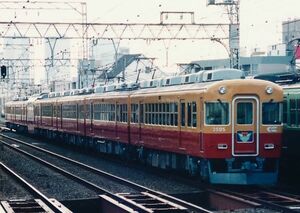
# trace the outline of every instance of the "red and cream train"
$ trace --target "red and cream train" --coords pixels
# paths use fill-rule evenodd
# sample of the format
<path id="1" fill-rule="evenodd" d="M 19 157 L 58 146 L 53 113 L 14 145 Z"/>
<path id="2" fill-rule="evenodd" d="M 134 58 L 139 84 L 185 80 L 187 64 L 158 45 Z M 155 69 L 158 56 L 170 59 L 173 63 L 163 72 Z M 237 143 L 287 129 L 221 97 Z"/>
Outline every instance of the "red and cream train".
<path id="1" fill-rule="evenodd" d="M 262 80 L 250 79 L 236 79 L 175 86 L 152 88 L 128 91 L 119 91 L 42 99 L 32 97 L 25 101 L 12 101 L 6 104 L 5 111 L 7 127 L 17 130 L 45 136 L 52 139 L 60 138 L 62 142 L 68 143 L 76 146 L 81 146 L 101 152 L 124 156 L 137 159 L 143 162 L 159 168 L 183 170 L 194 175 L 198 175 L 211 183 L 232 184 L 272 184 L 277 181 L 278 169 L 278 161 L 280 156 L 282 128 L 281 116 L 283 95 L 282 89 L 276 84 Z"/>

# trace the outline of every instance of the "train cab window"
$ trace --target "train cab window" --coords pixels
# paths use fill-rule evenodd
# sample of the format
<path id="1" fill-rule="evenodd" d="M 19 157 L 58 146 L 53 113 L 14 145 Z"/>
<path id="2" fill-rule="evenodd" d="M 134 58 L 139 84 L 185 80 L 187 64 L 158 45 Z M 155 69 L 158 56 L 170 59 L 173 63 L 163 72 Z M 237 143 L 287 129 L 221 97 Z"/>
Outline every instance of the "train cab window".
<path id="1" fill-rule="evenodd" d="M 265 124 L 275 124 L 280 125 L 282 121 L 281 122 L 282 117 L 281 119 L 282 106 L 281 103 L 263 103 L 262 106 L 262 123 Z"/>
<path id="2" fill-rule="evenodd" d="M 238 103 L 237 104 L 237 124 L 252 124 L 253 122 L 253 103 L 249 102 L 240 102 Z"/>
<path id="3" fill-rule="evenodd" d="M 209 102 L 205 104 L 206 124 L 211 125 L 225 125 L 229 124 L 229 104 L 224 102 L 221 103 L 217 102 Z"/>

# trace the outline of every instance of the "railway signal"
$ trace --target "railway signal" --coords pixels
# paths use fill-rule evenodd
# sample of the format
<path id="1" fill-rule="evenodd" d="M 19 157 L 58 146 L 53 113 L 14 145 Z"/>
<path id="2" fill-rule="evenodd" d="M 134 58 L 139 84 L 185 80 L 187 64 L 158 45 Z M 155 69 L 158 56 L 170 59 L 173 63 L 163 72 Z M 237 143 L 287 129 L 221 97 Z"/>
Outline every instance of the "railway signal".
<path id="1" fill-rule="evenodd" d="M 7 67 L 4 65 L 2 65 L 1 68 L 1 77 L 4 78 L 7 76 Z"/>

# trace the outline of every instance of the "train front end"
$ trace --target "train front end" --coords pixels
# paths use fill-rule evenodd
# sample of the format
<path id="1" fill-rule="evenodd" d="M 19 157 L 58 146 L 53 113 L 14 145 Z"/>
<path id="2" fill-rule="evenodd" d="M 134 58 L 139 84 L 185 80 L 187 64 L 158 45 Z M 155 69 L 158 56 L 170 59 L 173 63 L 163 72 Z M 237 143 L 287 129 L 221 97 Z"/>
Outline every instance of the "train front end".
<path id="1" fill-rule="evenodd" d="M 205 165 L 208 178 L 211 183 L 226 184 L 273 184 L 277 182 L 278 172 L 278 163 L 280 155 L 282 132 L 282 107 L 283 93 L 281 87 L 270 82 L 259 80 L 246 79 L 240 80 L 221 81 L 214 84 L 207 89 L 204 102 L 204 126 L 202 136 L 204 156 L 207 161 Z"/>

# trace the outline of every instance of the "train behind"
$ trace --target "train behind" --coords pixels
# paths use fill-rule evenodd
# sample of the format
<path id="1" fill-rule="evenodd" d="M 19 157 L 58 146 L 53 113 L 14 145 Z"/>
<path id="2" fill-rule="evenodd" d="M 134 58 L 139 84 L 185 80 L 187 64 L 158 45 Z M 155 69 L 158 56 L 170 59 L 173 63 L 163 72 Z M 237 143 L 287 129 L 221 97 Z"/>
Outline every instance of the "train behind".
<path id="1" fill-rule="evenodd" d="M 54 140 L 59 139 L 64 142 L 76 146 L 80 146 L 103 153 L 107 153 L 135 159 L 158 168 L 180 170 L 199 177 L 213 184 L 273 184 L 277 182 L 279 161 L 281 149 L 282 129 L 282 110 L 283 92 L 281 87 L 271 82 L 254 79 L 238 79 L 232 80 L 215 81 L 175 86 L 151 88 L 128 91 L 118 91 L 61 97 L 47 98 L 32 97 L 23 101 L 11 101 L 5 105 L 6 126 L 21 132 L 26 132 L 47 137 Z"/>

